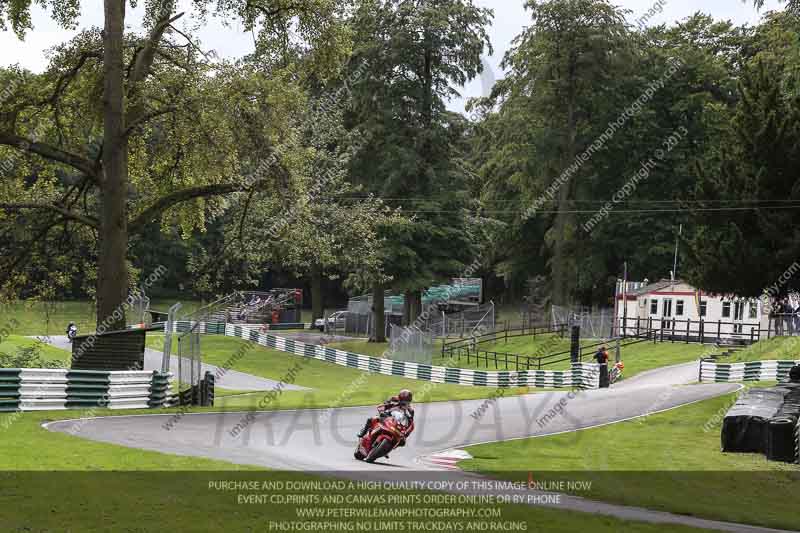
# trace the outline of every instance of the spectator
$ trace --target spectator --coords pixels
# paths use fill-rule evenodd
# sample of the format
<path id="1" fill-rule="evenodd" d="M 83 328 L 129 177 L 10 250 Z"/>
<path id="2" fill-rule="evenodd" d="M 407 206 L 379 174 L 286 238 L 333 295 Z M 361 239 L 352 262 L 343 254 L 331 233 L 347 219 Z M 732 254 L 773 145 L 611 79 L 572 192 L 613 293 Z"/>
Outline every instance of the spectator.
<path id="1" fill-rule="evenodd" d="M 797 305 L 793 311 L 793 316 L 794 328 L 795 334 L 800 334 L 800 300 Z"/>
<path id="2" fill-rule="evenodd" d="M 599 366 L 599 384 L 600 388 L 609 388 L 609 380 L 608 363 L 609 355 L 606 346 L 601 346 L 594 356 L 594 358 L 597 362 Z"/>
<path id="3" fill-rule="evenodd" d="M 789 302 L 787 298 L 783 298 L 782 311 L 784 323 L 784 328 L 786 335 L 790 336 L 793 335 L 793 319 L 792 315 L 793 311 Z"/>
<path id="4" fill-rule="evenodd" d="M 768 309 L 768 321 L 769 319 L 768 325 L 769 329 L 772 329 L 772 325 L 774 324 L 775 320 L 775 303 L 770 301 L 766 305 Z"/>
<path id="5" fill-rule="evenodd" d="M 783 331 L 782 300 L 776 300 L 772 306 L 772 316 L 774 320 L 775 330 L 776 336 L 783 336 Z"/>

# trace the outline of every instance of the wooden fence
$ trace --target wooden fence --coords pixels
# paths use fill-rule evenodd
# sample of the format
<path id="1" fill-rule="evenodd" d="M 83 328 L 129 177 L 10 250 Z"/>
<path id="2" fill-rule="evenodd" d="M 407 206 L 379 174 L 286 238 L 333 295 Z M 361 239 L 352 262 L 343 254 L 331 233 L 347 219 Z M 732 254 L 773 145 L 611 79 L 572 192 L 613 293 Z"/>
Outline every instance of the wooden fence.
<path id="1" fill-rule="evenodd" d="M 765 338 L 780 336 L 793 332 L 793 328 L 783 328 L 773 329 L 771 320 L 766 329 L 761 327 L 760 322 L 728 321 L 719 320 L 715 321 L 667 318 L 619 318 L 619 333 L 623 338 L 640 336 L 640 332 L 657 330 L 659 334 L 658 342 L 676 342 L 710 344 L 708 343 L 749 345 Z"/>

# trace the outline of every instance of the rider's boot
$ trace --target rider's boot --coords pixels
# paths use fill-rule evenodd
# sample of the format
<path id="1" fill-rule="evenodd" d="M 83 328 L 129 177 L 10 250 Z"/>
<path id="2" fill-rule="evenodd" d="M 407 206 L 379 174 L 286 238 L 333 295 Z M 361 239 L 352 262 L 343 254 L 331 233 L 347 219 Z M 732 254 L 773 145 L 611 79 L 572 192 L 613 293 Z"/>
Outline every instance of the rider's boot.
<path id="1" fill-rule="evenodd" d="M 371 418 L 366 421 L 364 426 L 357 434 L 358 438 L 363 438 L 369 430 L 372 420 Z"/>

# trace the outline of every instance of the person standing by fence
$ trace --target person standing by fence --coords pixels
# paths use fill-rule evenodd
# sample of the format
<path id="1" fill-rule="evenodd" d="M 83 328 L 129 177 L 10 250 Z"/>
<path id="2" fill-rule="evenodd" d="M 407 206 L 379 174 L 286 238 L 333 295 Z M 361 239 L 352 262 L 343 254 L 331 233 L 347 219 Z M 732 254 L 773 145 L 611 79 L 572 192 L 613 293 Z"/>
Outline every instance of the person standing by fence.
<path id="1" fill-rule="evenodd" d="M 776 336 L 783 336 L 783 319 L 782 312 L 783 306 L 781 300 L 776 300 L 772 306 L 770 315 L 774 322 L 774 328 Z"/>
<path id="2" fill-rule="evenodd" d="M 792 313 L 792 319 L 794 323 L 794 327 L 795 335 L 800 335 L 800 302 L 798 302 L 797 307 L 795 307 Z"/>
<path id="3" fill-rule="evenodd" d="M 599 384 L 600 388 L 609 388 L 609 379 L 608 364 L 609 354 L 606 346 L 601 346 L 596 353 L 594 357 L 599 366 Z"/>
<path id="4" fill-rule="evenodd" d="M 783 320 L 785 321 L 784 330 L 787 336 L 792 336 L 794 332 L 793 310 L 790 303 L 788 299 L 784 298 L 782 305 Z"/>

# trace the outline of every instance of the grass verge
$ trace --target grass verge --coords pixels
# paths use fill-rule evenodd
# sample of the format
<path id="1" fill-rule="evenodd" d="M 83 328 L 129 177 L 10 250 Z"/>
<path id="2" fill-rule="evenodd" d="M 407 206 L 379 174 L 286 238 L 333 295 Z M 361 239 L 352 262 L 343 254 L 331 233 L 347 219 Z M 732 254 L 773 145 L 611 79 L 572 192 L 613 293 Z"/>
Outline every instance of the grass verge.
<path id="1" fill-rule="evenodd" d="M 213 485 L 222 482 L 283 483 L 327 480 L 308 474 L 278 472 L 203 458 L 172 455 L 85 440 L 79 437 L 50 432 L 40 426 L 44 421 L 72 418 L 82 413 L 60 411 L 0 415 L 0 480 L 0 504 L 5 510 L 2 528 L 6 531 L 160 531 L 168 528 L 183 531 L 282 531 L 278 523 L 303 522 L 303 530 L 318 533 L 333 531 L 374 531 L 377 524 L 391 522 L 384 518 L 340 517 L 315 520 L 301 514 L 312 507 L 319 509 L 351 509 L 355 512 L 396 506 L 387 503 L 391 497 L 428 498 L 433 493 L 417 491 L 396 491 L 359 487 L 336 490 L 283 489 L 227 490 Z M 449 509 L 476 513 L 487 508 L 500 515 L 489 518 L 447 518 L 446 523 L 456 525 L 435 531 L 491 531 L 491 522 L 516 523 L 518 528 L 501 530 L 564 532 L 586 530 L 602 533 L 625 531 L 640 533 L 700 531 L 691 528 L 626 521 L 613 518 L 546 508 L 517 505 L 458 504 L 442 503 L 440 499 L 420 505 L 403 504 L 399 506 L 432 509 L 434 513 Z M 405 521 L 383 531 L 430 531 L 424 524 L 434 522 L 445 524 L 444 519 Z M 340 494 L 349 499 L 342 502 L 307 499 L 309 494 Z M 377 496 L 383 499 L 354 503 L 354 499 Z M 102 410 L 97 416 L 132 414 Z M 16 417 L 7 428 L 3 423 L 9 416 Z M 246 500 L 251 494 L 266 499 Z M 293 496 L 303 496 L 303 500 L 289 500 Z M 274 494 L 284 499 L 269 501 Z M 314 520 L 318 526 L 307 526 Z"/>
<path id="2" fill-rule="evenodd" d="M 303 530 L 318 533 L 333 531 L 376 531 L 376 525 L 393 521 L 382 518 L 339 515 L 325 520 L 309 518 L 307 509 L 351 509 L 353 513 L 363 513 L 365 509 L 394 508 L 388 498 L 429 498 L 433 493 L 420 491 L 396 491 L 359 487 L 340 490 L 288 489 L 223 490 L 214 484 L 235 482 L 264 483 L 319 482 L 327 478 L 307 474 L 279 472 L 202 458 L 166 454 L 85 440 L 79 437 L 50 432 L 40 427 L 44 421 L 73 418 L 83 413 L 59 411 L 0 415 L 0 504 L 4 508 L 3 531 L 160 531 L 168 528 L 183 531 L 284 531 L 278 523 L 303 522 Z M 566 532 L 585 530 L 602 533 L 622 531 L 641 533 L 700 531 L 680 526 L 649 524 L 547 508 L 517 505 L 446 503 L 435 499 L 421 504 L 399 504 L 404 508 L 426 508 L 435 513 L 454 508 L 460 513 L 490 510 L 500 515 L 489 518 L 440 518 L 404 520 L 382 531 L 431 531 L 426 523 L 454 524 L 435 531 L 489 531 L 492 523 L 516 524 L 517 528 L 496 530 Z M 323 494 L 341 494 L 350 501 L 321 500 Z M 132 414 L 102 410 L 94 414 L 98 416 Z M 309 493 L 320 495 L 313 503 L 308 498 Z M 3 422 L 10 416 L 16 418 L 6 427 Z M 254 502 L 247 496 L 258 496 Z"/>
<path id="3" fill-rule="evenodd" d="M 717 362 L 724 363 L 744 362 L 766 360 L 800 360 L 800 337 L 777 337 L 760 341 L 750 346 L 743 350 L 735 352 L 729 357 L 720 358 Z"/>
<path id="4" fill-rule="evenodd" d="M 790 529 L 797 528 L 796 510 L 800 501 L 800 466 L 769 462 L 760 454 L 733 454 L 720 452 L 720 421 L 737 396 L 728 395 L 642 418 L 583 431 L 580 440 L 569 434 L 474 446 L 467 449 L 475 458 L 458 463 L 465 470 L 487 473 L 503 479 L 525 480 L 530 471 L 538 478 L 569 480 L 576 478 L 592 480 L 591 490 L 573 493 L 597 500 L 713 519 Z"/>
<path id="5" fill-rule="evenodd" d="M 96 323 L 96 312 L 94 302 L 85 300 L 77 301 L 19 301 L 8 303 L 0 303 L 0 317 L 5 317 L 0 326 L 0 330 L 9 327 L 8 333 L 25 336 L 38 335 L 65 335 L 67 324 L 71 321 L 76 323 L 80 334 L 87 334 L 95 331 Z M 166 312 L 176 301 L 155 299 L 151 301 L 151 308 Z M 200 301 L 182 301 L 182 313 L 189 313 L 203 305 Z"/>
<path id="6" fill-rule="evenodd" d="M 321 408 L 370 405 L 379 403 L 403 388 L 411 389 L 415 395 L 415 402 L 447 401 L 486 398 L 492 388 L 440 384 L 365 372 L 266 348 L 237 338 L 220 336 L 203 336 L 201 346 L 203 362 L 221 367 L 313 389 L 309 391 L 284 391 L 273 401 L 268 404 L 270 408 Z M 265 391 L 252 394 L 218 398 L 218 405 L 224 408 L 265 408 Z M 148 335 L 148 344 L 157 349 L 163 348 L 163 337 Z M 508 396 L 529 393 L 527 386 L 508 390 Z"/>
<path id="7" fill-rule="evenodd" d="M 625 521 L 613 518 L 540 507 L 453 501 L 453 495 L 423 491 L 397 490 L 379 484 L 328 479 L 306 474 L 282 472 L 198 472 L 154 473 L 71 473 L 24 474 L 7 476 L 8 496 L 0 492 L 0 503 L 12 511 L 4 515 L 4 531 L 225 531 L 236 532 L 269 531 L 304 531 L 312 533 L 328 533 L 340 531 L 445 532 L 470 531 L 544 531 L 558 533 L 581 531 L 608 533 L 622 531 L 641 533 L 700 531 L 679 526 Z"/>
<path id="8" fill-rule="evenodd" d="M 48 361 L 58 361 L 66 365 L 70 363 L 71 355 L 69 351 L 59 349 L 34 339 L 17 335 L 10 335 L 0 339 L 0 353 L 13 355 L 26 348 L 34 348 L 41 358 Z"/>

